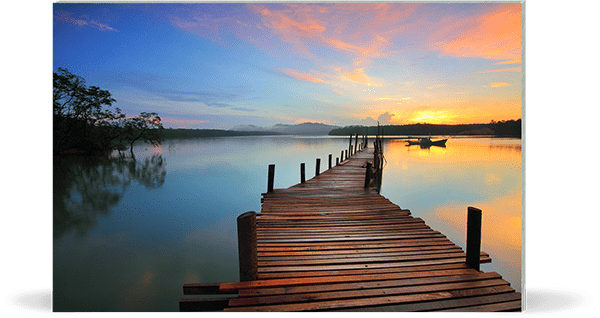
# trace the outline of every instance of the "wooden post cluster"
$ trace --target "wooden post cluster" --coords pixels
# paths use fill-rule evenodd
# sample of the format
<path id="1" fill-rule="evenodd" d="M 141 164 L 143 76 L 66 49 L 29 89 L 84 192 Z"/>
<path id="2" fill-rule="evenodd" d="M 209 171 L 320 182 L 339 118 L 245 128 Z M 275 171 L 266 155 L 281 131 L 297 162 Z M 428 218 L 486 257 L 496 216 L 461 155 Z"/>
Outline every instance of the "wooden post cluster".
<path id="1" fill-rule="evenodd" d="M 274 164 L 270 164 L 268 170 L 268 187 L 267 191 L 268 193 L 273 192 L 274 180 L 275 166 Z"/>
<path id="2" fill-rule="evenodd" d="M 473 207 L 468 207 L 467 223 L 466 252 L 466 262 L 468 266 L 478 271 L 480 270 L 481 235 L 482 217 L 482 212 L 480 209 Z"/>
<path id="3" fill-rule="evenodd" d="M 240 282 L 256 280 L 258 276 L 257 257 L 257 245 L 256 222 L 256 212 L 251 211 L 240 215 L 237 219 L 238 243 L 240 278 Z"/>

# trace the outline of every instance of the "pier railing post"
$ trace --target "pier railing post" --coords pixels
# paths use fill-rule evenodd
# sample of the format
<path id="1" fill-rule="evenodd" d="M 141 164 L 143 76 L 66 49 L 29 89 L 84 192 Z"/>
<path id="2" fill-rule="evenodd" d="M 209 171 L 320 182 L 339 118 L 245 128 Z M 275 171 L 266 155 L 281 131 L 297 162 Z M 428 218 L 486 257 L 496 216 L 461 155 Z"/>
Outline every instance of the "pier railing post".
<path id="1" fill-rule="evenodd" d="M 345 150 L 345 158 L 348 159 L 349 158 L 348 154 L 348 150 Z"/>
<path id="2" fill-rule="evenodd" d="M 336 166 L 339 165 L 339 157 L 336 157 Z"/>
<path id="3" fill-rule="evenodd" d="M 372 168 L 372 164 L 371 162 L 367 162 L 365 177 L 365 181 L 364 186 L 365 188 L 369 187 L 371 178 Z"/>
<path id="4" fill-rule="evenodd" d="M 320 160 L 322 159 L 318 158 L 316 160 L 315 172 L 315 176 L 318 176 L 320 173 Z"/>
<path id="5" fill-rule="evenodd" d="M 274 180 L 275 166 L 274 164 L 270 164 L 268 170 L 268 188 L 267 192 L 273 192 Z"/>
<path id="6" fill-rule="evenodd" d="M 344 161 L 344 150 L 341 151 L 340 161 Z"/>
<path id="7" fill-rule="evenodd" d="M 249 281 L 257 280 L 257 246 L 256 223 L 256 212 L 251 211 L 240 215 L 237 219 L 238 241 L 239 266 L 240 272 L 240 282 Z"/>
<path id="8" fill-rule="evenodd" d="M 480 209 L 473 207 L 468 207 L 467 226 L 466 251 L 466 262 L 468 266 L 478 271 L 480 270 L 481 235 L 482 217 L 482 212 Z"/>
<path id="9" fill-rule="evenodd" d="M 329 154 L 328 163 L 328 169 L 331 169 L 332 167 L 332 154 Z"/>
<path id="10" fill-rule="evenodd" d="M 305 183 L 305 163 L 301 163 L 300 166 L 300 175 L 301 183 Z"/>

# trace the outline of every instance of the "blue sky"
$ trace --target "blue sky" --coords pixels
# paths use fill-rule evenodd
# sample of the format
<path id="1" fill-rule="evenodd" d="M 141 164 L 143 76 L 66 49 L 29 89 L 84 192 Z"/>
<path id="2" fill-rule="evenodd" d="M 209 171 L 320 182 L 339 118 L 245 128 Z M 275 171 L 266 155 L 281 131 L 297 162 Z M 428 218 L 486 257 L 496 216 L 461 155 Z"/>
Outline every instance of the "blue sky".
<path id="1" fill-rule="evenodd" d="M 173 3 L 129 4 L 78 4 L 54 3 L 53 8 L 53 69 L 61 67 L 85 78 L 87 83 L 110 91 L 117 101 L 115 105 L 131 116 L 144 111 L 155 111 L 162 117 L 165 127 L 229 129 L 237 125 L 249 124 L 267 126 L 279 123 L 290 124 L 310 121 L 337 125 L 374 124 L 408 124 L 420 122 L 452 124 L 486 122 L 521 118 L 522 83 L 521 70 L 521 5 L 517 3 L 423 3 L 362 3 L 241 3 L 177 4 Z"/>

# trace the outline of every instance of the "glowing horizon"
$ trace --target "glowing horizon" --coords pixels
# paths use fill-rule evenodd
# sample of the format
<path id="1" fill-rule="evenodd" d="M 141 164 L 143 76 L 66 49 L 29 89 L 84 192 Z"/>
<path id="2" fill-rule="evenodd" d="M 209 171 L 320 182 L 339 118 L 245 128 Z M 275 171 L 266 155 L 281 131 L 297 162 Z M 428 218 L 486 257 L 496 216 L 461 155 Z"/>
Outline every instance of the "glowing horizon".
<path id="1" fill-rule="evenodd" d="M 62 67 L 85 78 L 88 84 L 109 90 L 117 101 L 116 106 L 131 116 L 143 111 L 158 112 L 167 128 L 228 128 L 244 124 L 267 126 L 279 123 L 290 124 L 304 121 L 328 123 L 341 126 L 352 125 L 396 124 L 430 123 L 435 124 L 465 124 L 518 119 L 522 117 L 522 12 L 520 3 L 234 3 L 188 4 L 164 3 L 82 4 L 54 3 L 54 69 Z"/>

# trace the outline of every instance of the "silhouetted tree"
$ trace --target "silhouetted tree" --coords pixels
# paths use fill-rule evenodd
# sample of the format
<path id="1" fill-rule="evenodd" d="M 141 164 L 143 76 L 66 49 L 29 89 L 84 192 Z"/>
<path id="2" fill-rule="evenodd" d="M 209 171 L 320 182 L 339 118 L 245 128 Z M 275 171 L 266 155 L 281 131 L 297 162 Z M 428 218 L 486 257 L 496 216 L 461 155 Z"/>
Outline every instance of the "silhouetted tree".
<path id="1" fill-rule="evenodd" d="M 111 109 L 112 105 L 116 101 L 107 90 L 103 90 L 95 86 L 86 87 L 84 78 L 73 74 L 62 68 L 58 68 L 58 72 L 53 72 L 53 98 L 54 152 L 56 156 L 68 151 L 74 151 L 89 154 L 108 153 L 115 149 L 121 151 L 126 149 L 128 144 L 133 158 L 133 143 L 140 139 L 153 144 L 160 144 L 162 140 L 160 134 L 163 128 L 160 117 L 155 113 L 142 112 L 139 116 L 129 118 L 118 108 Z"/>

